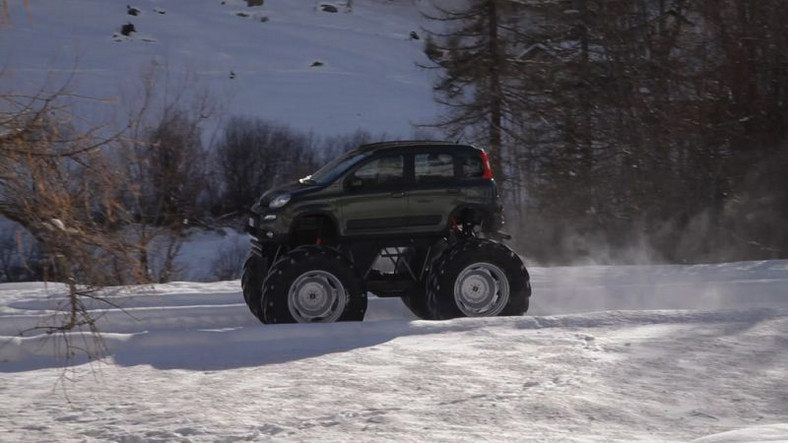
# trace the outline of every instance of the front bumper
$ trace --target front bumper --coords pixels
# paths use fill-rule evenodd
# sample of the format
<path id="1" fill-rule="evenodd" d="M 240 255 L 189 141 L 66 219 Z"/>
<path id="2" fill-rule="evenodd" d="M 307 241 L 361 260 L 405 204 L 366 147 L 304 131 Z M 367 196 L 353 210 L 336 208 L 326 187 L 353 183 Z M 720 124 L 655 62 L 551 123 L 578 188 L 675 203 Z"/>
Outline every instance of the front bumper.
<path id="1" fill-rule="evenodd" d="M 268 242 L 281 243 L 288 237 L 288 224 L 282 220 L 281 214 L 260 214 L 250 211 L 244 230 L 248 233 L 260 243 Z"/>

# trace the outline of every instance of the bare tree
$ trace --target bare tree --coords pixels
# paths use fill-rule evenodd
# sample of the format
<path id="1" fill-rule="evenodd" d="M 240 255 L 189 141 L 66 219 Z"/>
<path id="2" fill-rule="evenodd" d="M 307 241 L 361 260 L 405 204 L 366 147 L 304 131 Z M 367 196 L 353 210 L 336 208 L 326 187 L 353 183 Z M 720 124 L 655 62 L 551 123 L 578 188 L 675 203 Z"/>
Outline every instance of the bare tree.
<path id="1" fill-rule="evenodd" d="M 111 285 L 125 285 L 150 281 L 149 262 L 144 258 L 148 244 L 140 241 L 138 223 L 178 221 L 177 226 L 183 226 L 181 217 L 190 216 L 195 205 L 193 182 L 202 160 L 201 154 L 191 157 L 183 152 L 195 145 L 200 152 L 198 121 L 184 118 L 174 103 L 155 126 L 148 124 L 152 103 L 146 99 L 119 129 L 82 119 L 83 113 L 73 112 L 74 106 L 91 99 L 70 93 L 66 85 L 51 91 L 44 89 L 33 95 L 0 90 L 0 216 L 13 220 L 25 229 L 41 248 L 45 280 L 66 283 L 67 293 L 60 318 L 42 329 L 51 334 L 61 334 L 66 341 L 66 354 L 76 350 L 70 334 L 84 332 L 95 337 L 97 315 L 90 307 L 95 300 L 117 308 L 102 288 Z M 134 159 L 135 147 L 143 146 L 164 158 L 145 171 L 145 176 L 129 174 L 129 164 L 122 159 Z M 154 196 L 164 203 L 156 207 L 160 215 L 138 211 L 141 202 L 151 198 L 149 183 L 156 184 Z M 167 258 L 174 257 L 179 240 L 168 244 Z"/>
<path id="2" fill-rule="evenodd" d="M 308 134 L 301 134 L 287 127 L 270 123 L 260 119 L 233 117 L 225 125 L 223 134 L 216 146 L 217 165 L 224 189 L 221 212 L 238 212 L 252 205 L 262 192 L 277 184 L 293 180 L 313 172 L 317 165 L 317 153 L 314 147 L 314 138 Z"/>
<path id="3" fill-rule="evenodd" d="M 77 115 L 71 112 L 70 101 L 77 99 L 63 87 L 48 93 L 42 91 L 31 95 L 0 91 L 0 142 L 0 215 L 18 223 L 33 237 L 42 250 L 45 280 L 65 282 L 67 290 L 63 309 L 55 322 L 41 328 L 49 334 L 57 334 L 65 340 L 64 352 L 67 356 L 76 351 L 71 333 L 87 332 L 95 338 L 97 330 L 95 313 L 88 308 L 87 300 L 99 299 L 111 306 L 112 302 L 95 289 L 100 286 L 118 283 L 105 273 L 104 263 L 115 262 L 129 275 L 139 275 L 124 237 L 108 227 L 119 222 L 124 211 L 115 198 L 125 179 L 108 160 L 107 154 L 118 142 L 122 130 L 114 132 L 98 125 L 85 127 Z M 95 357 L 101 350 L 95 347 L 84 351 Z"/>
<path id="4" fill-rule="evenodd" d="M 140 92 L 135 95 L 141 98 L 139 103 L 133 104 L 128 119 L 131 123 L 115 158 L 129 180 L 118 196 L 126 212 L 124 228 L 135 252 L 139 267 L 145 271 L 143 281 L 166 282 L 176 275 L 175 259 L 180 250 L 187 228 L 202 216 L 200 201 L 208 193 L 207 152 L 203 145 L 203 124 L 215 113 L 216 105 L 211 97 L 188 76 L 172 81 L 163 69 L 152 65 L 143 73 Z"/>
<path id="5" fill-rule="evenodd" d="M 0 281 L 8 282 L 38 280 L 43 279 L 39 246 L 22 227 L 15 223 L 4 219 L 0 219 Z"/>

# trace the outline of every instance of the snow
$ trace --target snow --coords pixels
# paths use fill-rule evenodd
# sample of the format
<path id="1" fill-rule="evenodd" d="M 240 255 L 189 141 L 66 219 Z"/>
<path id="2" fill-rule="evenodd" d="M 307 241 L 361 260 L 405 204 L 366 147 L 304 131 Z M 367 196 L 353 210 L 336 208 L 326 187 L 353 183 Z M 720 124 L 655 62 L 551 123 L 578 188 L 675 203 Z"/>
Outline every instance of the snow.
<path id="1" fill-rule="evenodd" d="M 182 282 L 104 292 L 119 308 L 94 303 L 105 348 L 104 360 L 88 362 L 82 354 L 65 361 L 63 338 L 32 331 L 19 338 L 18 331 L 52 322 L 65 289 L 58 284 L 24 283 L 0 285 L 0 417 L 1 441 L 122 441 L 126 442 L 335 441 L 693 441 L 711 442 L 788 441 L 788 333 L 788 260 L 684 266 L 592 266 L 531 269 L 535 289 L 530 313 L 524 317 L 464 319 L 436 322 L 415 320 L 398 300 L 372 297 L 365 322 L 309 325 L 260 325 L 243 305 L 239 281 L 204 283 Z M 95 347 L 95 343 L 72 334 L 71 344 Z"/>
<path id="2" fill-rule="evenodd" d="M 423 40 L 412 40 L 409 36 L 412 31 L 420 32 L 421 13 L 410 1 L 354 0 L 351 12 L 346 12 L 342 1 L 338 13 L 323 13 L 314 0 L 266 0 L 261 7 L 247 7 L 244 0 L 197 0 L 189 1 L 139 0 L 130 5 L 142 11 L 138 16 L 127 15 L 127 1 L 87 0 L 60 0 L 52 2 L 32 2 L 9 0 L 9 19 L 0 24 L 0 80 L 19 92 L 36 92 L 45 84 L 52 90 L 74 73 L 69 89 L 80 95 L 105 99 L 113 107 L 137 95 L 145 66 L 154 65 L 166 70 L 166 77 L 157 80 L 171 90 L 182 86 L 194 91 L 207 90 L 226 108 L 221 115 L 257 116 L 322 136 L 351 133 L 358 129 L 404 139 L 413 135 L 412 123 L 427 123 L 435 118 L 438 107 L 432 100 L 431 75 L 416 65 L 428 63 L 423 53 Z M 136 32 L 127 37 L 120 34 L 120 27 L 133 22 Z M 312 67 L 317 60 L 324 65 Z M 102 109 L 102 113 L 118 112 Z"/>
<path id="3" fill-rule="evenodd" d="M 189 231 L 188 237 L 182 244 L 176 259 L 175 268 L 175 274 L 177 279 L 193 281 L 208 281 L 216 279 L 216 263 L 222 253 L 236 261 L 234 268 L 239 271 L 249 249 L 249 240 L 248 235 L 230 228 L 222 228 L 214 232 L 197 229 Z"/>

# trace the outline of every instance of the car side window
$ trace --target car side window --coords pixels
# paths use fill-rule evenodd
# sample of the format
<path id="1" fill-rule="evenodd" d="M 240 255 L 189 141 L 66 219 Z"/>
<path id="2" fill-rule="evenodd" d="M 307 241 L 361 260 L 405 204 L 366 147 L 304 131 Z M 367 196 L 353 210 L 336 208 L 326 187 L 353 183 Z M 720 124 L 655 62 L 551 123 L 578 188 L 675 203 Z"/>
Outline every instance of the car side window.
<path id="1" fill-rule="evenodd" d="M 352 178 L 358 187 L 365 188 L 369 188 L 382 187 L 401 184 L 405 182 L 404 171 L 404 159 L 402 155 L 381 157 L 370 161 L 362 166 L 353 174 Z"/>
<path id="2" fill-rule="evenodd" d="M 415 155 L 415 179 L 416 183 L 438 183 L 448 181 L 454 177 L 454 159 L 452 155 L 447 153 L 426 153 Z"/>

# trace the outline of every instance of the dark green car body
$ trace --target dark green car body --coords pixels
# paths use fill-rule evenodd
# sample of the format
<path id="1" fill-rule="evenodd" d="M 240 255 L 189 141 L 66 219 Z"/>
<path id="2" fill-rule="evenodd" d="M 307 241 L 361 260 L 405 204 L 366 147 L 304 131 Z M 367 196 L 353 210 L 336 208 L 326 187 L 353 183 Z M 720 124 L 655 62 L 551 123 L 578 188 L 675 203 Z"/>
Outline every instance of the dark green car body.
<path id="1" fill-rule="evenodd" d="M 371 239 L 385 243 L 385 239 L 439 236 L 461 223 L 473 223 L 486 232 L 497 232 L 503 223 L 502 206 L 486 153 L 474 146 L 435 142 L 389 142 L 365 145 L 333 161 L 312 175 L 296 182 L 267 191 L 252 207 L 247 229 L 258 243 L 275 243 L 289 246 L 343 242 L 355 239 Z"/>

